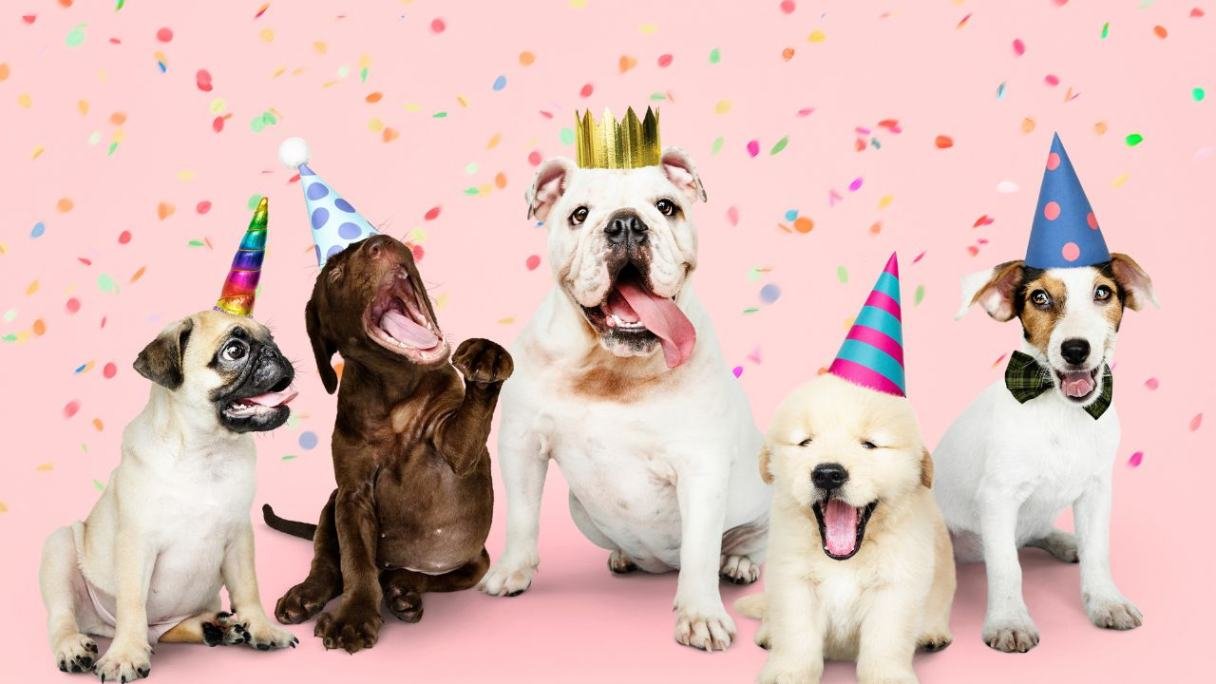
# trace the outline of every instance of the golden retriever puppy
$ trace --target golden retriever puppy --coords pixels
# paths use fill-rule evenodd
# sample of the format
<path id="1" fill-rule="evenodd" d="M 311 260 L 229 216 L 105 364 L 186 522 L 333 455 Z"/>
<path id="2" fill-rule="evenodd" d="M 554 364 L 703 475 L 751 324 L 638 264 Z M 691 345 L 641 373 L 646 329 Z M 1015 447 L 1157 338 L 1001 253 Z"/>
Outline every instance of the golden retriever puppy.
<path id="1" fill-rule="evenodd" d="M 735 607 L 747 616 L 763 618 L 756 642 L 772 650 L 758 681 L 789 683 L 820 682 L 824 659 L 855 659 L 860 682 L 917 682 L 912 665 L 915 649 L 938 650 L 950 644 L 949 616 L 956 584 L 950 538 L 931 492 L 933 462 L 922 441 L 912 407 L 905 397 L 877 391 L 826 373 L 793 392 L 779 408 L 769 432 L 760 465 L 764 480 L 774 484 L 765 593 L 742 598 Z"/>

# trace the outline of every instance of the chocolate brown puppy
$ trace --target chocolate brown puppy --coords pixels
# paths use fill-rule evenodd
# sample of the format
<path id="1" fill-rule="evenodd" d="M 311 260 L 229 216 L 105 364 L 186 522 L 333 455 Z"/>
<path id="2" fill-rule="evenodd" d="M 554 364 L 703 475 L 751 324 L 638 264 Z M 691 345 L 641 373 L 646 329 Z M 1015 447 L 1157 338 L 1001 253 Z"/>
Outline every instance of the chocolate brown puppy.
<path id="1" fill-rule="evenodd" d="M 274 613 L 281 623 L 294 624 L 310 619 L 341 594 L 340 607 L 319 617 L 315 631 L 326 647 L 354 652 L 375 645 L 381 625 L 380 606 L 382 599 L 394 615 L 409 623 L 422 618 L 422 593 L 460 590 L 475 586 L 490 564 L 484 544 L 490 530 L 493 499 L 487 439 L 499 391 L 514 368 L 509 352 L 487 339 L 464 340 L 448 363 L 448 348 L 409 249 L 394 238 L 380 235 L 355 243 L 329 259 L 318 276 L 306 312 L 307 329 L 325 390 L 338 393 L 338 411 L 331 445 L 337 486 L 315 526 L 279 519 L 268 504 L 263 510 L 269 527 L 314 540 L 315 554 L 308 577 L 279 599 Z M 330 360 L 335 351 L 343 356 L 345 366 L 340 384 Z"/>

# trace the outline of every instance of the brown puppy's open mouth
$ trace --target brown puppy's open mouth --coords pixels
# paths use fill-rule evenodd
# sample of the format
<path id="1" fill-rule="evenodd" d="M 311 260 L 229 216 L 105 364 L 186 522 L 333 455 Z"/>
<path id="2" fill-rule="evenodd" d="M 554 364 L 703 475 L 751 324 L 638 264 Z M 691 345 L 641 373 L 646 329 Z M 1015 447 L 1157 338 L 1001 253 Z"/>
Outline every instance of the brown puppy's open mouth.
<path id="1" fill-rule="evenodd" d="M 1075 402 L 1083 402 L 1093 395 L 1097 388 L 1097 374 L 1103 364 L 1099 364 L 1090 371 L 1061 371 L 1053 368 L 1060 391 L 1069 399 Z"/>
<path id="2" fill-rule="evenodd" d="M 433 362 L 446 357 L 447 346 L 442 333 L 410 279 L 409 273 L 402 268 L 392 272 L 384 278 L 365 316 L 365 328 L 369 337 L 388 350 L 422 364 Z"/>
<path id="3" fill-rule="evenodd" d="M 829 494 L 827 498 L 813 504 L 812 508 L 816 518 L 825 554 L 835 560 L 846 560 L 857 553 L 863 542 L 866 526 L 878 502 L 874 501 L 862 507 L 855 507 Z"/>
<path id="4" fill-rule="evenodd" d="M 662 346 L 668 368 L 675 368 L 690 359 L 696 340 L 696 331 L 692 323 L 671 298 L 659 296 L 650 290 L 640 272 L 631 264 L 625 266 L 616 276 L 603 301 L 595 307 L 582 307 L 585 318 L 601 336 L 613 338 L 639 347 L 659 342 Z"/>

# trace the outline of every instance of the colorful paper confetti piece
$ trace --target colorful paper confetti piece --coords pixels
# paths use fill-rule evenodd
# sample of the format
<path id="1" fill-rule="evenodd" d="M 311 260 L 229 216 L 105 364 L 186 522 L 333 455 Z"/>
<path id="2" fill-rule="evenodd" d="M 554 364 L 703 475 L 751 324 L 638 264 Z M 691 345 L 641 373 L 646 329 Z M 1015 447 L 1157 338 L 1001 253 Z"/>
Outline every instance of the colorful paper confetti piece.
<path id="1" fill-rule="evenodd" d="M 1204 88 L 1200 87 L 1194 87 L 1191 92 L 1192 98 L 1195 102 L 1202 102 L 1206 96 L 1206 92 Z"/>
<path id="2" fill-rule="evenodd" d="M 301 449 L 310 450 L 316 447 L 318 443 L 318 437 L 314 431 L 303 431 L 298 438 L 298 443 Z"/>
<path id="3" fill-rule="evenodd" d="M 63 414 L 65 418 L 71 418 L 76 415 L 80 408 L 80 402 L 76 400 L 71 400 L 63 407 Z"/>
<path id="4" fill-rule="evenodd" d="M 1127 462 L 1129 467 L 1137 468 L 1143 463 L 1144 454 L 1142 451 L 1134 451 L 1129 457 Z"/>
<path id="5" fill-rule="evenodd" d="M 847 268 L 842 265 L 837 267 L 836 272 L 837 281 L 841 284 L 847 284 L 849 276 Z"/>
<path id="6" fill-rule="evenodd" d="M 709 54 L 709 64 L 719 64 L 721 57 L 720 50 L 717 48 L 713 48 Z"/>
<path id="7" fill-rule="evenodd" d="M 1135 147 L 1142 143 L 1144 139 L 1140 133 L 1131 133 L 1126 136 L 1125 140 L 1127 147 Z"/>
<path id="8" fill-rule="evenodd" d="M 760 149 L 759 140 L 752 140 L 747 143 L 746 148 L 749 156 L 753 158 L 758 156 Z"/>
<path id="9" fill-rule="evenodd" d="M 1100 34 L 1100 38 L 1104 40 L 1109 36 L 1110 22 L 1105 22 L 1102 27 Z"/>
<path id="10" fill-rule="evenodd" d="M 499 75 L 495 80 L 492 85 L 492 90 L 496 92 L 503 90 L 507 84 L 507 79 L 505 75 Z"/>
<path id="11" fill-rule="evenodd" d="M 777 301 L 781 295 L 781 290 L 777 285 L 770 283 L 763 286 L 760 291 L 760 298 L 763 303 L 767 304 L 771 304 Z"/>
<path id="12" fill-rule="evenodd" d="M 1159 380 L 1155 377 L 1150 377 L 1144 383 L 1146 388 L 1150 390 L 1157 390 L 1159 387 Z"/>
<path id="13" fill-rule="evenodd" d="M 937 135 L 935 139 L 935 146 L 939 149 L 947 149 L 953 147 L 954 143 L 952 137 L 945 135 Z"/>
<path id="14" fill-rule="evenodd" d="M 78 24 L 70 30 L 66 37 L 65 42 L 68 47 L 76 47 L 80 45 L 84 42 L 86 35 L 86 24 Z"/>
<path id="15" fill-rule="evenodd" d="M 923 284 L 916 287 L 914 294 L 914 298 L 913 302 L 915 306 L 919 305 L 923 300 L 925 295 L 925 288 Z"/>
<path id="16" fill-rule="evenodd" d="M 784 136 L 776 142 L 770 150 L 770 155 L 776 155 L 783 151 L 787 146 L 789 141 L 788 136 Z"/>
<path id="17" fill-rule="evenodd" d="M 1199 430 L 1202 424 L 1203 420 L 1203 413 L 1198 413 L 1193 417 L 1189 423 L 1189 430 L 1192 432 Z"/>

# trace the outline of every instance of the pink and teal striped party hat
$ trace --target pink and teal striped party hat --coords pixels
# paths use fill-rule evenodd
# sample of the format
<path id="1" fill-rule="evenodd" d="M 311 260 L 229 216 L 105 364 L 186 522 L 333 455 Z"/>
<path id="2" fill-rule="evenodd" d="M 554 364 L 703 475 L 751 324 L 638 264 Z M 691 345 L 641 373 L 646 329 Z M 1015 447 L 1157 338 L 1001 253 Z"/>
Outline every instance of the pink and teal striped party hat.
<path id="1" fill-rule="evenodd" d="M 856 384 L 878 391 L 902 397 L 906 395 L 903 350 L 899 276 L 897 255 L 893 252 L 856 319 L 828 372 Z"/>
<path id="2" fill-rule="evenodd" d="M 260 201 L 239 246 L 215 309 L 239 316 L 251 316 L 263 260 L 268 229 L 268 201 L 264 196 Z"/>

